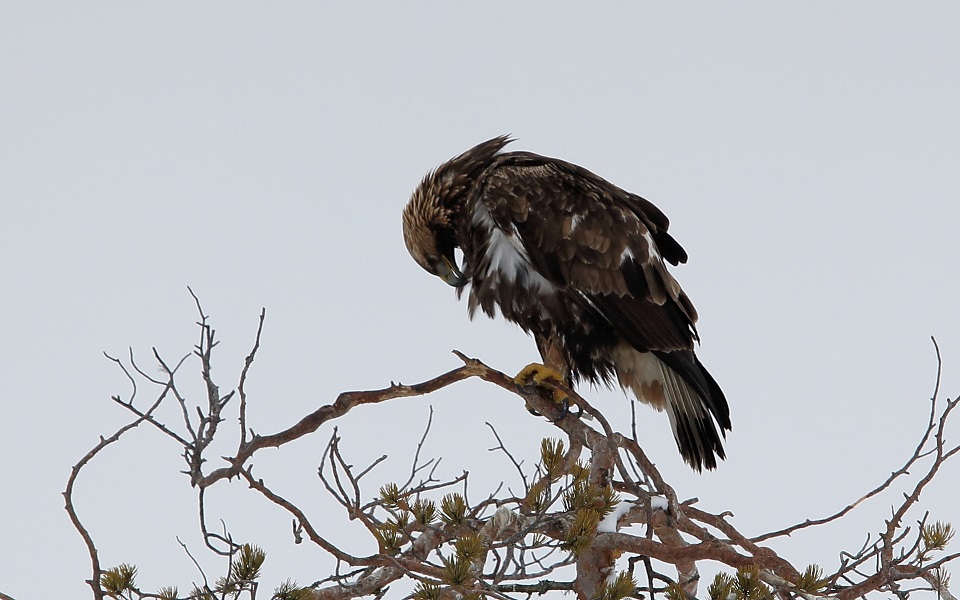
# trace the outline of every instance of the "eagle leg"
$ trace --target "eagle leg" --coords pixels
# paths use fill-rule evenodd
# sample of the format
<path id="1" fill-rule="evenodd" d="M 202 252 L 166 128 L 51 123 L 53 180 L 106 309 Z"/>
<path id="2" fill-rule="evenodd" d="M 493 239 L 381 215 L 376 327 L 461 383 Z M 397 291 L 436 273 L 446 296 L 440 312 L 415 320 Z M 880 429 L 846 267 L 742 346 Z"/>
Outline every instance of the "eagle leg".
<path id="1" fill-rule="evenodd" d="M 542 385 L 545 381 L 553 381 L 565 385 L 567 384 L 567 379 L 562 373 L 548 366 L 537 363 L 531 363 L 525 367 L 515 376 L 514 381 L 519 388 L 528 389 L 532 386 L 547 390 L 552 397 L 553 402 L 561 406 L 564 414 L 568 412 L 570 400 L 567 394 L 560 389 Z M 528 405 L 527 410 L 534 414 L 539 414 Z"/>

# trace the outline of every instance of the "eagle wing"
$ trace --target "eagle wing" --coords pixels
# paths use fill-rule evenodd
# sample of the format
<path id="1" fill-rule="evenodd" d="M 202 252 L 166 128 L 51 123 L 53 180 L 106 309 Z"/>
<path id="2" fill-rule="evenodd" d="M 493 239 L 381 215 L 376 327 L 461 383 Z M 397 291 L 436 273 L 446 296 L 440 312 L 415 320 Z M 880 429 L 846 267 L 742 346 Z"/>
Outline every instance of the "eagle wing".
<path id="1" fill-rule="evenodd" d="M 481 202 L 501 231 L 515 231 L 534 270 L 559 288 L 577 294 L 619 330 L 637 350 L 666 351 L 692 349 L 696 334 L 695 325 L 697 314 L 691 302 L 666 267 L 665 261 L 675 265 L 686 261 L 687 254 L 667 231 L 669 220 L 648 200 L 617 187 L 582 167 L 530 153 L 515 152 L 499 155 L 476 189 L 475 201 Z"/>
<path id="2" fill-rule="evenodd" d="M 664 263 L 678 264 L 686 261 L 686 253 L 668 232 L 669 220 L 650 202 L 620 188 L 579 166 L 529 153 L 517 152 L 497 155 L 474 192 L 475 213 L 490 217 L 502 236 L 522 246 L 522 254 L 537 275 L 553 284 L 559 294 L 565 293 L 587 311 L 609 323 L 635 351 L 611 350 L 610 358 L 622 387 L 633 389 L 638 398 L 667 410 L 678 446 L 685 459 L 696 468 L 716 466 L 716 456 L 724 458 L 720 430 L 730 430 L 729 408 L 720 387 L 694 354 L 696 310 Z"/>

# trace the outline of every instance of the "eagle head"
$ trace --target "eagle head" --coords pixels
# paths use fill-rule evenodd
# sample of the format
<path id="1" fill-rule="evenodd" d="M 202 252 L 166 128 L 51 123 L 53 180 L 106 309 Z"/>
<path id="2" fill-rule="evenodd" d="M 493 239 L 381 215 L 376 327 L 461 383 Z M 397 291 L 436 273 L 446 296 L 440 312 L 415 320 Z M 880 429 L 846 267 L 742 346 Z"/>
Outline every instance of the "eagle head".
<path id="1" fill-rule="evenodd" d="M 484 171 L 493 165 L 495 156 L 510 140 L 509 136 L 503 135 L 486 141 L 448 161 L 426 175 L 414 192 L 402 215 L 404 241 L 409 252 L 415 261 L 428 272 L 439 277 L 452 286 L 461 288 L 469 281 L 458 267 L 454 252 L 457 247 L 458 215 L 463 213 L 467 197 L 483 177 Z"/>
<path id="2" fill-rule="evenodd" d="M 450 285 L 458 288 L 464 286 L 468 280 L 458 267 L 454 251 L 457 246 L 453 218 L 453 209 L 445 205 L 444 200 L 451 192 L 449 181 L 444 181 L 443 173 L 433 172 L 427 175 L 415 191 L 402 214 L 403 234 L 405 245 L 412 258 L 426 271 L 437 276 Z"/>

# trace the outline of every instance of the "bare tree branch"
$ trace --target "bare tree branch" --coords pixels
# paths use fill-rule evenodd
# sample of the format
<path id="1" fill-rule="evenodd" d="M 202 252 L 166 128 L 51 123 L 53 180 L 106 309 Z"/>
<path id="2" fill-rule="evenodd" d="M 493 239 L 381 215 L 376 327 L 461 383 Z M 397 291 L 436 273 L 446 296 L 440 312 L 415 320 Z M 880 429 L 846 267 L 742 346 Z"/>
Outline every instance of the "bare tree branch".
<path id="1" fill-rule="evenodd" d="M 171 367 L 155 352 L 164 380 L 146 374 L 130 355 L 127 363 L 108 356 L 119 367 L 134 389 L 129 400 L 113 399 L 137 418 L 101 441 L 74 466 L 64 494 L 67 510 L 90 553 L 93 577 L 88 581 L 97 600 L 106 596 L 101 581 L 122 576 L 118 569 L 102 569 L 91 533 L 81 524 L 73 505 L 74 485 L 81 468 L 127 431 L 145 421 L 179 446 L 191 484 L 197 489 L 201 531 L 207 547 L 229 561 L 228 576 L 202 588 L 223 598 L 244 592 L 255 598 L 257 577 L 233 574 L 247 545 L 208 527 L 207 489 L 236 478 L 292 518 L 294 541 L 308 540 L 336 561 L 336 572 L 299 591 L 317 599 L 382 598 L 393 583 L 404 579 L 416 586 L 411 595 L 417 600 L 457 600 L 482 596 L 501 600 L 571 590 L 582 600 L 664 595 L 672 600 L 698 597 L 702 564 L 705 560 L 735 570 L 737 575 L 717 579 L 710 593 L 737 600 L 852 599 L 883 592 L 905 600 L 914 592 L 934 590 L 942 600 L 953 600 L 944 566 L 960 556 L 944 552 L 953 530 L 925 514 L 913 525 L 904 525 L 916 512 L 921 495 L 960 448 L 946 445 L 948 421 L 959 401 L 939 398 L 942 363 L 936 341 L 937 377 L 926 426 L 911 456 L 879 485 L 835 513 L 753 537 L 744 536 L 730 521 L 731 512 L 712 513 L 695 507 L 696 498 L 683 501 L 642 449 L 632 417 L 629 436 L 616 430 L 604 415 L 574 390 L 549 380 L 530 388 L 519 388 L 511 377 L 455 350 L 463 366 L 414 385 L 393 384 L 383 389 L 345 392 L 281 431 L 259 436 L 247 421 L 248 377 L 260 346 L 266 311 L 261 311 L 254 344 L 245 359 L 236 390 L 223 394 L 211 371 L 212 355 L 219 342 L 193 290 L 201 336 L 192 353 Z M 494 426 L 486 422 L 498 444 L 494 449 L 518 475 L 522 489 L 503 492 L 503 481 L 473 503 L 468 493 L 469 472 L 447 477 L 438 470 L 442 459 L 421 457 L 434 422 L 432 406 L 404 482 L 383 482 L 378 495 L 366 498 L 361 487 L 388 458 L 386 452 L 364 467 L 356 467 L 345 457 L 340 430 L 334 427 L 317 468 L 320 483 L 362 530 L 355 543 L 367 553 L 347 550 L 328 539 L 319 527 L 328 517 L 311 515 L 252 472 L 251 459 L 260 449 L 281 447 L 308 436 L 357 407 L 425 395 L 474 377 L 504 389 L 555 427 L 559 438 L 542 442 L 540 459 L 530 466 L 510 452 Z M 839 565 L 833 573 L 797 568 L 767 543 L 804 529 L 839 520 L 863 502 L 887 492 L 923 464 L 919 479 L 894 503 L 889 520 L 855 552 L 841 552 Z M 226 466 L 209 467 L 209 448 L 221 430 L 229 408 L 236 411 L 239 443 L 233 456 L 219 457 Z M 200 406 L 190 404 L 177 388 L 174 377 L 186 359 L 195 357 L 207 395 Z M 171 396 L 181 408 L 183 426 L 170 426 L 153 416 L 159 404 Z M 146 411 L 135 404 L 138 379 L 160 388 Z M 161 598 L 138 589 L 131 581 L 119 598 Z M 637 564 L 642 564 L 643 588 L 632 578 Z M 568 402 L 554 403 L 555 390 L 562 391 Z M 629 577 L 618 578 L 618 563 Z"/>

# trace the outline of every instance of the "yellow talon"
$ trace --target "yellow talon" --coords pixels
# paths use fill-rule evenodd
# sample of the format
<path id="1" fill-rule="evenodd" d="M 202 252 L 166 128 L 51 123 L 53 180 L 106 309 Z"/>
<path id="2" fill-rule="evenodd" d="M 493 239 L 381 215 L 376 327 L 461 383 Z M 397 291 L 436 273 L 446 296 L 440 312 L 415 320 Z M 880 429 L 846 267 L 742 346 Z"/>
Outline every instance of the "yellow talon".
<path id="1" fill-rule="evenodd" d="M 526 387 L 532 384 L 539 387 L 544 381 L 554 381 L 561 384 L 566 385 L 566 377 L 558 371 L 545 365 L 537 363 L 531 363 L 525 367 L 518 373 L 514 379 L 515 383 L 520 387 Z M 554 403 L 565 406 L 569 399 L 566 393 L 559 389 L 555 389 L 551 388 Z"/>

